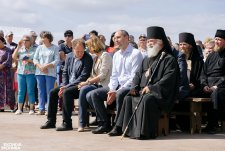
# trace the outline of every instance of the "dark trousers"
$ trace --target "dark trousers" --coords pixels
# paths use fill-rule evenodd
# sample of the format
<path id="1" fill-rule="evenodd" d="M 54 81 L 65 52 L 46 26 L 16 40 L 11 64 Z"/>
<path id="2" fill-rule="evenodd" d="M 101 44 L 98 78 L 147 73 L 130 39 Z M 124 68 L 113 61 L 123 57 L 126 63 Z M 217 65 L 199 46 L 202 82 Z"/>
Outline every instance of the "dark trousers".
<path id="1" fill-rule="evenodd" d="M 79 96 L 79 91 L 77 86 L 71 86 L 73 87 L 66 88 L 63 93 L 63 113 L 62 118 L 63 116 L 63 122 L 64 122 L 69 125 L 72 125 L 72 120 L 71 118 L 74 105 L 74 99 L 77 99 Z M 58 101 L 59 97 L 58 98 L 58 93 L 60 89 L 60 87 L 58 87 L 56 88 L 51 90 L 50 93 L 49 103 L 48 112 L 48 120 L 54 123 L 56 122 L 56 117 Z"/>
<path id="2" fill-rule="evenodd" d="M 108 119 L 106 107 L 105 108 L 104 101 L 108 100 L 107 99 L 107 94 L 109 91 L 109 87 L 102 87 L 104 88 L 100 88 L 90 91 L 87 96 L 87 100 L 91 106 L 95 109 L 96 113 L 97 119 L 98 122 L 103 123 L 108 122 Z M 120 112 L 123 102 L 124 97 L 129 93 L 130 89 L 131 88 L 124 88 L 119 90 L 118 90 L 116 94 L 116 102 L 117 116 L 116 114 L 115 123 Z"/>

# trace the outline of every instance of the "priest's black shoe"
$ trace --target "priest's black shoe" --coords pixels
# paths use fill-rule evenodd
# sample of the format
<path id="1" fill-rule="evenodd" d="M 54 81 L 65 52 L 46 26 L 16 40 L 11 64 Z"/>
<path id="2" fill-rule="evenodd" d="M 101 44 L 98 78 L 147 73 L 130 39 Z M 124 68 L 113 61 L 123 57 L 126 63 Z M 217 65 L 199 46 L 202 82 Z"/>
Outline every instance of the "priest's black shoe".
<path id="1" fill-rule="evenodd" d="M 117 126 L 113 126 L 115 127 L 107 134 L 110 136 L 121 136 L 122 134 L 122 128 Z"/>
<path id="2" fill-rule="evenodd" d="M 108 126 L 103 126 L 105 125 L 97 127 L 94 131 L 93 129 L 92 132 L 94 134 L 99 134 L 108 133 L 109 132 L 111 128 Z"/>
<path id="3" fill-rule="evenodd" d="M 40 129 L 46 129 L 55 128 L 56 127 L 54 122 L 47 121 L 45 124 L 40 127 Z"/>
<path id="4" fill-rule="evenodd" d="M 73 130 L 72 124 L 67 124 L 64 122 L 61 127 L 56 128 L 56 131 L 66 131 Z"/>

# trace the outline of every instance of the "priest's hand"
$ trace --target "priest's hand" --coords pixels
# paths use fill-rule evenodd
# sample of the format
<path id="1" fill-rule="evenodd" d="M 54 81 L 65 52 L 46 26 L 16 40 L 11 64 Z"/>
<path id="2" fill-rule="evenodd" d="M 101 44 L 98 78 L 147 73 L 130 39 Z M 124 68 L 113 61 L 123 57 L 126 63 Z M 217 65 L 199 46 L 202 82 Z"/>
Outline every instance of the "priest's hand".
<path id="1" fill-rule="evenodd" d="M 142 91 L 141 94 L 142 92 L 142 96 L 143 95 L 150 92 L 150 91 L 149 87 L 145 86 Z"/>
<path id="2" fill-rule="evenodd" d="M 108 101 L 106 101 L 108 105 L 111 105 L 116 99 L 116 91 L 109 91 L 108 93 L 107 100 Z"/>
<path id="3" fill-rule="evenodd" d="M 211 93 L 213 91 L 207 86 L 206 85 L 203 89 L 204 92 L 207 93 Z"/>

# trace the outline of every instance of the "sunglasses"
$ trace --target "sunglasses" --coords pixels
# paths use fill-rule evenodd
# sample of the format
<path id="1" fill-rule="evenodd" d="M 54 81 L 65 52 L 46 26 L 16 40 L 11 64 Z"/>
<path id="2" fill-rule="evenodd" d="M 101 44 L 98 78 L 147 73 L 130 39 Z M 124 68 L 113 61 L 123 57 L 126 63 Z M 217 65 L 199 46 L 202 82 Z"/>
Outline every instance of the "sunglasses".
<path id="1" fill-rule="evenodd" d="M 31 41 L 28 39 L 23 39 L 23 41 Z"/>

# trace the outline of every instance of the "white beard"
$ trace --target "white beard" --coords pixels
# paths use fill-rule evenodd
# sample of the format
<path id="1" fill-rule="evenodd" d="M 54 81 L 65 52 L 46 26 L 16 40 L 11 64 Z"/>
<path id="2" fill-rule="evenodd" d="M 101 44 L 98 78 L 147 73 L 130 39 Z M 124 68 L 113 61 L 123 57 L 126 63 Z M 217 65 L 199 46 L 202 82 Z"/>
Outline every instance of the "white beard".
<path id="1" fill-rule="evenodd" d="M 158 54 L 161 49 L 160 45 L 158 44 L 157 44 L 152 47 L 148 47 L 147 50 L 148 57 L 151 58 L 157 56 Z"/>

